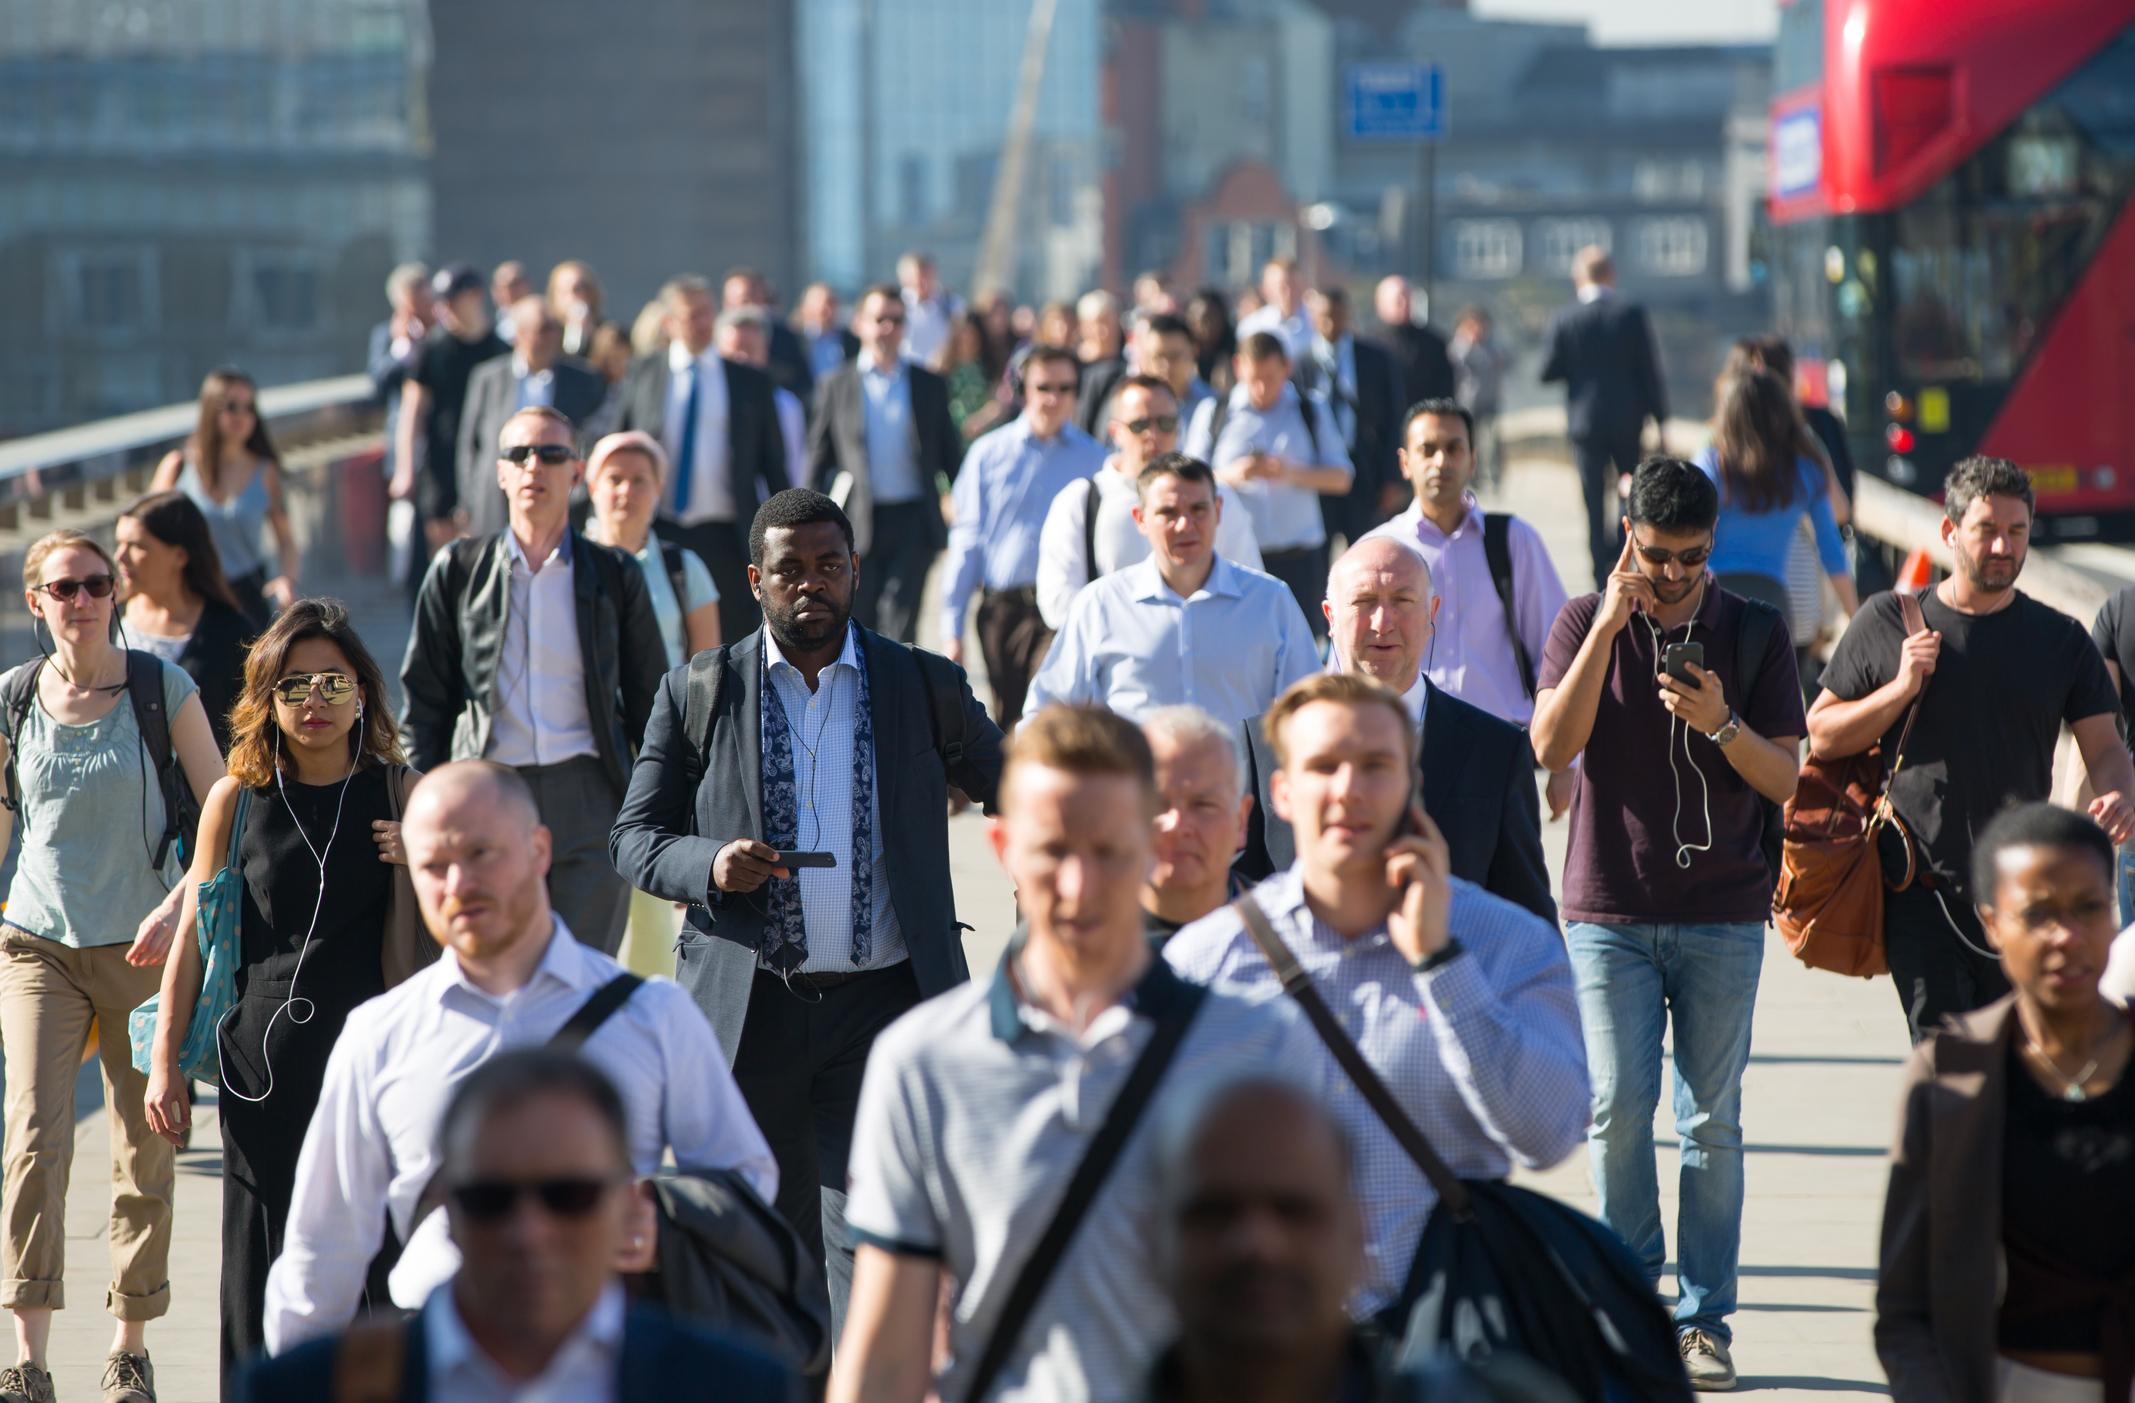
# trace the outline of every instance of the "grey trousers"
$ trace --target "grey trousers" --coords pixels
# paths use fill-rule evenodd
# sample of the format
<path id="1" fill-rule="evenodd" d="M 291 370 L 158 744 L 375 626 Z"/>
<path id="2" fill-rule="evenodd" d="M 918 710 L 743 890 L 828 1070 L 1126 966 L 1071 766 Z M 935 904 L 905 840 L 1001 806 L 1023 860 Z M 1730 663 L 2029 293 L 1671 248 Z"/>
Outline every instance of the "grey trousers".
<path id="1" fill-rule="evenodd" d="M 619 950 L 628 915 L 630 887 L 614 868 L 607 844 L 622 800 L 599 757 L 582 756 L 550 765 L 516 767 L 533 792 L 538 810 L 552 837 L 552 856 L 547 882 L 552 907 L 579 941 L 612 956 Z"/>

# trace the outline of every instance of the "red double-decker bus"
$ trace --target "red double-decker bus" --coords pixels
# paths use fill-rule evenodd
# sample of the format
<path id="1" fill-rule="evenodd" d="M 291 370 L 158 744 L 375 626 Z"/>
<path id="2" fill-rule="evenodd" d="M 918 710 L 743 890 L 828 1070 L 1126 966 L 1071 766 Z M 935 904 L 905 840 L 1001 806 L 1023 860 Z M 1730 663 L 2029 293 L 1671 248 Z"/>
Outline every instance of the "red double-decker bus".
<path id="1" fill-rule="evenodd" d="M 1809 396 L 1825 395 L 1846 420 L 1856 464 L 1893 483 L 1935 496 L 1950 465 L 1975 451 L 2015 459 L 2034 477 L 2042 538 L 2135 540 L 2135 216 L 2135 0 L 1782 0 L 1772 115 L 1768 250 L 1778 327 L 1796 343 Z"/>

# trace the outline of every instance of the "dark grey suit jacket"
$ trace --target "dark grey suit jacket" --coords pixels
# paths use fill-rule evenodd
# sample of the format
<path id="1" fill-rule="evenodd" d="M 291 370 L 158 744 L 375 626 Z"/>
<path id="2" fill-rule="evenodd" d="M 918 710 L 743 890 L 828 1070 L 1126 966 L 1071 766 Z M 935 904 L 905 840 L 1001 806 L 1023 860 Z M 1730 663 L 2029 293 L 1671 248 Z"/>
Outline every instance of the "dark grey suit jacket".
<path id="1" fill-rule="evenodd" d="M 746 529 L 761 501 L 789 486 L 784 439 L 778 420 L 771 379 L 760 370 L 722 359 L 727 381 L 730 466 L 739 527 Z M 664 435 L 667 400 L 672 376 L 666 351 L 633 360 L 618 390 L 621 400 L 620 430 L 641 430 L 660 440 Z"/>
<path id="2" fill-rule="evenodd" d="M 1430 685 L 1426 704 L 1421 764 L 1424 808 L 1448 840 L 1452 873 L 1521 906 L 1555 925 L 1558 918 L 1543 850 L 1532 753 L 1525 731 Z M 1255 882 L 1290 866 L 1296 855 L 1290 823 L 1271 812 L 1269 779 L 1276 765 L 1257 716 L 1244 725 L 1254 803 L 1248 823 L 1247 842 L 1234 866 L 1240 875 Z"/>
<path id="3" fill-rule="evenodd" d="M 508 524 L 508 506 L 495 477 L 501 428 L 517 408 L 514 357 L 508 356 L 481 363 L 470 376 L 460 422 L 457 468 L 461 507 L 469 513 L 468 534 L 480 536 L 504 530 Z M 552 406 L 573 421 L 581 454 L 590 447 L 585 435 L 586 424 L 605 402 L 609 387 L 599 374 L 575 358 L 560 358 L 553 367 Z"/>
<path id="4" fill-rule="evenodd" d="M 762 838 L 760 699 L 763 681 L 762 633 L 758 630 L 729 649 L 702 780 L 693 795 L 686 787 L 684 722 L 688 666 L 669 672 L 660 687 L 609 846 L 617 870 L 636 887 L 669 900 L 691 903 L 678 950 L 676 976 L 704 1010 L 730 1063 L 741 1036 L 767 918 L 762 892 L 727 894 L 712 890 L 712 861 L 727 842 Z M 879 811 L 893 905 L 921 996 L 931 998 L 969 977 L 950 881 L 946 810 L 949 784 L 990 808 L 1002 765 L 1002 734 L 965 683 L 961 689 L 964 753 L 952 772 L 936 750 L 919 663 L 905 645 L 863 628 L 861 636 L 873 712 Z"/>
<path id="5" fill-rule="evenodd" d="M 828 494 L 841 471 L 853 479 L 844 504 L 854 526 L 857 553 L 865 557 L 872 549 L 872 482 L 867 453 L 864 396 L 858 365 L 848 360 L 819 382 L 810 433 L 809 486 Z M 962 442 L 950 411 L 945 379 L 933 372 L 909 363 L 904 366 L 910 393 L 910 427 L 914 456 L 923 491 L 922 500 L 931 504 L 936 475 L 952 480 L 961 464 Z M 946 544 L 946 529 L 937 510 L 924 513 L 932 546 L 937 549 Z"/>
<path id="6" fill-rule="evenodd" d="M 1664 424 L 1667 415 L 1665 393 L 1652 332 L 1644 308 L 1614 293 L 1560 309 L 1553 317 L 1547 332 L 1547 355 L 1539 377 L 1544 382 L 1566 384 L 1569 436 L 1576 440 L 1617 441 L 1639 434 L 1647 417 Z"/>

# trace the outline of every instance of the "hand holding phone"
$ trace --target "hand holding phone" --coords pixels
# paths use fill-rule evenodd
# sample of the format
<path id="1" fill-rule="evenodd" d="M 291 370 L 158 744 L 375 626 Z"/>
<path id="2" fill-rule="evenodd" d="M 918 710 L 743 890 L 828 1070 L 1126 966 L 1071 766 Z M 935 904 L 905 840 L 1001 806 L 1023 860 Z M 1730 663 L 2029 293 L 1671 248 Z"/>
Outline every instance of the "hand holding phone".
<path id="1" fill-rule="evenodd" d="M 790 868 L 832 868 L 836 866 L 834 853 L 829 851 L 785 851 L 780 854 L 781 863 Z"/>
<path id="2" fill-rule="evenodd" d="M 1689 671 L 1689 664 L 1703 669 L 1705 663 L 1704 646 L 1701 642 L 1682 642 L 1667 645 L 1663 653 L 1662 667 L 1665 674 L 1692 687 L 1699 686 L 1698 679 Z"/>

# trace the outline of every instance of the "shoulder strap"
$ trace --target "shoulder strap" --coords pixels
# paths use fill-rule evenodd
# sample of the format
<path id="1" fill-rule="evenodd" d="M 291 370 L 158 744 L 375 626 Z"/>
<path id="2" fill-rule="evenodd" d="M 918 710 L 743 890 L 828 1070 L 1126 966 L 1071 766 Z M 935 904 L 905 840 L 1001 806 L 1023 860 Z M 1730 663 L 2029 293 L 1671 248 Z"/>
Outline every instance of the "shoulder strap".
<path id="1" fill-rule="evenodd" d="M 1510 548 L 1511 515 L 1499 512 L 1485 512 L 1483 519 L 1483 539 L 1489 571 L 1504 614 L 1509 637 L 1523 690 L 1531 700 L 1537 694 L 1537 678 L 1533 661 L 1521 636 L 1515 606 L 1515 584 Z"/>
<path id="2" fill-rule="evenodd" d="M 1283 943 L 1250 893 L 1231 904 L 1276 974 L 1284 989 L 1296 1002 L 1328 1050 L 1378 1117 L 1436 1190 L 1442 1202 L 1458 1217 L 1466 1220 L 1471 1211 L 1470 1192 L 1436 1152 L 1344 1030 L 1288 947 Z"/>
<path id="3" fill-rule="evenodd" d="M 379 1316 L 357 1321 L 345 1331 L 335 1346 L 330 1403 L 398 1403 L 402 1393 L 410 1333 L 419 1326 L 420 1317 Z"/>
<path id="4" fill-rule="evenodd" d="M 1908 710 L 1897 744 L 1892 753 L 1885 783 L 1886 794 L 1889 781 L 1894 779 L 1902 764 L 1903 754 L 1924 698 L 1927 685 L 1931 684 L 1931 675 L 1923 684 Z M 1927 628 L 1922 600 L 1927 592 L 1899 591 L 1897 595 L 1901 613 L 1901 625 L 1906 638 Z"/>
<path id="5" fill-rule="evenodd" d="M 1018 1272 L 999 1317 L 973 1371 L 965 1397 L 975 1403 L 987 1398 L 1051 1277 L 1169 1067 L 1207 994 L 1205 986 L 1182 982 L 1178 1005 L 1156 1025 L 1153 1035 L 1139 1057 L 1076 1168 L 1045 1231 Z"/>
<path id="6" fill-rule="evenodd" d="M 188 827 L 188 813 L 194 808 L 192 790 L 176 764 L 163 688 L 163 663 L 155 655 L 139 650 L 126 650 L 127 689 L 148 758 L 156 776 L 164 803 L 165 823 L 153 865 L 159 872 Z"/>
<path id="7" fill-rule="evenodd" d="M 683 766 L 688 790 L 693 796 L 707 768 L 710 738 L 718 707 L 728 649 L 727 644 L 694 655 L 688 663 L 683 726 Z"/>
<path id="8" fill-rule="evenodd" d="M 1317 409 L 1310 394 L 1299 388 L 1298 399 L 1301 417 L 1312 449 L 1313 465 L 1317 466 L 1321 460 L 1321 455 Z"/>
<path id="9" fill-rule="evenodd" d="M 614 1014 L 621 1009 L 644 982 L 642 976 L 626 971 L 616 975 L 597 989 L 548 1041 L 547 1046 L 560 1051 L 575 1052 Z"/>
<path id="10" fill-rule="evenodd" d="M 1096 525 L 1102 497 L 1098 476 L 1093 473 L 1088 480 L 1085 507 L 1085 519 L 1083 533 L 1085 552 L 1085 583 L 1094 582 L 1100 575 L 1095 556 L 1096 536 Z M 1110 471 L 1101 467 L 1098 472 Z"/>
<path id="11" fill-rule="evenodd" d="M 678 609 L 685 616 L 689 611 L 686 587 L 687 575 L 682 547 L 676 543 L 662 539 L 659 543 L 663 566 L 672 588 Z"/>
<path id="12" fill-rule="evenodd" d="M 1738 713 L 1754 693 L 1761 674 L 1763 659 L 1780 619 L 1778 610 L 1765 601 L 1744 597 L 1742 601 L 1744 609 L 1737 631 L 1735 665 L 1735 703 Z"/>
<path id="13" fill-rule="evenodd" d="M 1215 396 L 1210 428 L 1210 442 L 1209 451 L 1211 462 L 1214 460 L 1222 431 L 1227 421 L 1230 411 L 1230 392 L 1226 391 Z"/>
<path id="14" fill-rule="evenodd" d="M 41 657 L 10 670 L 0 685 L 0 701 L 4 701 L 8 722 L 7 736 L 9 751 L 5 767 L 5 786 L 4 805 L 8 811 L 19 813 L 20 806 L 17 769 L 17 756 L 24 724 L 34 697 L 37 678 L 44 662 Z"/>
<path id="15" fill-rule="evenodd" d="M 912 647 L 910 651 L 918 668 L 928 713 L 931 737 L 946 771 L 960 764 L 965 752 L 965 718 L 961 704 L 961 683 L 955 675 L 956 665 L 928 650 Z"/>

